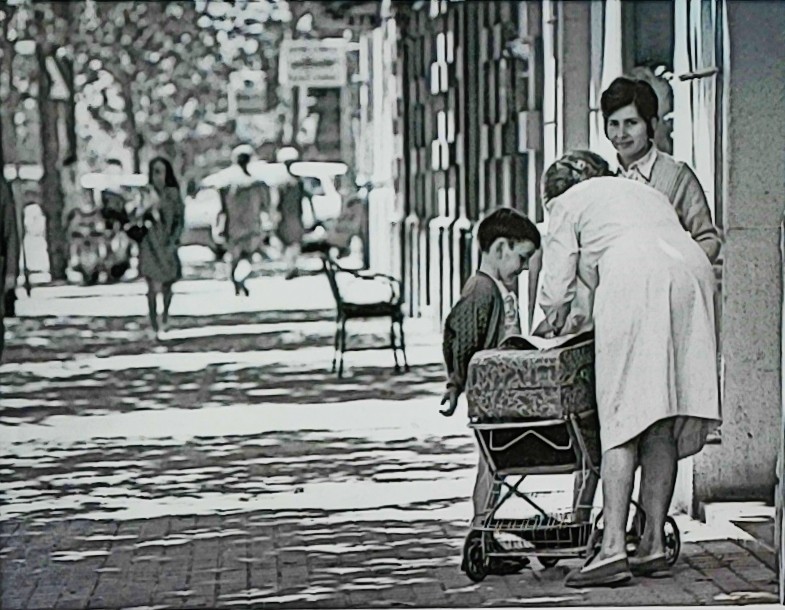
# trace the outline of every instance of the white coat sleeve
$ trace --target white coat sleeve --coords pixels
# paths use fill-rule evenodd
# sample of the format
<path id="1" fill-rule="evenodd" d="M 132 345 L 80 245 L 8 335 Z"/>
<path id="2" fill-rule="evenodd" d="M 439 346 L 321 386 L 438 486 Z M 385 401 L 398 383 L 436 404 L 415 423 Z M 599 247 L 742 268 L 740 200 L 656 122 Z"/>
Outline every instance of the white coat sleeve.
<path id="1" fill-rule="evenodd" d="M 547 321 L 557 334 L 562 330 L 569 315 L 572 302 L 576 293 L 579 247 L 575 219 L 568 198 L 563 196 L 552 203 L 548 231 L 543 241 L 543 258 L 540 278 L 541 288 L 539 302 Z"/>

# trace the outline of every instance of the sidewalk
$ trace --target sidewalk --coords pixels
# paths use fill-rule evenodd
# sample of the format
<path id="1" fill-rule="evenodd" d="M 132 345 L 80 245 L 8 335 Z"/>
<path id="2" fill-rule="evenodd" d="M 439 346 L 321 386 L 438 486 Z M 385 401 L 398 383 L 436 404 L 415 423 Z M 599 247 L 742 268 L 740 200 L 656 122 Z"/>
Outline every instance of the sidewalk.
<path id="1" fill-rule="evenodd" d="M 32 299 L 18 302 L 21 317 L 9 326 L 9 362 L 0 367 L 1 468 L 0 559 L 3 608 L 301 608 L 759 604 L 776 602 L 775 572 L 744 546 L 749 534 L 721 519 L 707 525 L 679 516 L 683 550 L 671 579 L 639 579 L 619 589 L 574 590 L 563 587 L 564 575 L 580 561 L 569 559 L 546 571 L 538 564 L 519 574 L 472 583 L 458 569 L 469 514 L 476 455 L 462 405 L 454 418 L 437 414 L 443 378 L 438 330 L 424 320 L 406 321 L 411 372 L 394 376 L 390 350 L 347 353 L 347 377 L 339 380 L 329 372 L 334 324 L 324 278 L 316 275 L 286 282 L 277 278 L 254 278 L 249 299 L 218 296 L 231 287 L 208 279 L 179 283 L 170 338 L 160 346 L 145 337 L 143 288 L 135 284 L 82 290 L 71 287 L 36 288 Z M 547 507 L 569 501 L 569 476 L 537 477 L 525 481 Z M 366 341 L 387 336 L 386 324 L 357 322 L 352 328 Z"/>
<path id="2" fill-rule="evenodd" d="M 538 565 L 515 576 L 491 576 L 479 584 L 472 584 L 459 570 L 460 547 L 466 528 L 450 520 L 399 517 L 381 520 L 340 521 L 326 512 L 312 511 L 296 515 L 255 511 L 236 515 L 188 516 L 114 522 L 74 520 L 36 526 L 19 523 L 3 525 L 3 608 L 258 607 L 315 607 L 322 608 L 595 605 L 599 606 L 753 604 L 776 602 L 774 573 L 735 542 L 719 540 L 687 543 L 671 579 L 639 579 L 632 585 L 615 589 L 571 590 L 561 584 L 569 568 L 579 565 L 574 559 L 546 570 Z"/>

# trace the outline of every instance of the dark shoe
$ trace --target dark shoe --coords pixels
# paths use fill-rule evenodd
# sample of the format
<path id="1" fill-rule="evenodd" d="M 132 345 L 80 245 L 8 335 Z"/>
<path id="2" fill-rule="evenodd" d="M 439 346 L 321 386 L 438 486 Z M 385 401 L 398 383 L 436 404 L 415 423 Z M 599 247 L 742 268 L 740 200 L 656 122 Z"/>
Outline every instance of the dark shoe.
<path id="1" fill-rule="evenodd" d="M 619 556 L 598 562 L 590 563 L 579 569 L 571 571 L 566 578 L 565 585 L 574 588 L 609 586 L 618 586 L 628 581 L 633 577 L 626 556 Z"/>
<path id="2" fill-rule="evenodd" d="M 632 556 L 628 558 L 629 566 L 631 573 L 635 576 L 641 576 L 653 578 L 661 578 L 670 576 L 670 570 L 665 553 L 662 553 L 641 557 Z"/>
<path id="3" fill-rule="evenodd" d="M 298 269 L 292 269 L 285 275 L 285 279 L 288 280 L 298 277 L 300 274 Z"/>

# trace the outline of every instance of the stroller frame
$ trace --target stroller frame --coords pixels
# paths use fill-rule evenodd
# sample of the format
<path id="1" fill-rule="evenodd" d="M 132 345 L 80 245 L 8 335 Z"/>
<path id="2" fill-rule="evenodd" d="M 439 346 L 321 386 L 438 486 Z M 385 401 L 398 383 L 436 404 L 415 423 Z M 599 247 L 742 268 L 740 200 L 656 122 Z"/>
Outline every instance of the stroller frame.
<path id="1" fill-rule="evenodd" d="M 519 488 L 526 476 L 542 474 L 566 474 L 582 471 L 584 487 L 588 473 L 592 472 L 599 477 L 599 464 L 594 463 L 580 424 L 584 418 L 596 416 L 596 411 L 588 410 L 580 413 L 571 413 L 561 418 L 524 421 L 470 422 L 469 427 L 473 430 L 483 459 L 487 465 L 493 479 L 492 489 L 488 495 L 485 513 L 480 524 L 474 522 L 464 544 L 462 568 L 471 580 L 479 582 L 489 574 L 509 574 L 510 561 L 534 554 L 545 568 L 554 567 L 562 558 L 585 558 L 595 553 L 603 539 L 600 524 L 602 509 L 592 518 L 592 506 L 573 506 L 571 511 L 550 514 Z M 501 463 L 502 453 L 530 437 L 536 438 L 553 452 L 544 464 Z M 536 516 L 520 519 L 496 519 L 497 511 L 514 496 L 522 499 L 537 511 Z M 666 556 L 669 566 L 676 562 L 680 549 L 680 537 L 677 525 L 671 517 L 666 518 Z M 628 547 L 632 551 L 639 541 L 645 521 L 645 514 L 638 503 L 631 501 L 637 510 L 632 529 L 627 535 Z M 513 534 L 521 539 L 520 543 L 503 545 L 493 536 L 499 533 Z M 549 429 L 567 433 L 567 442 L 560 443 L 543 433 Z M 587 519 L 576 522 L 574 517 L 579 509 L 587 509 Z M 494 442 L 494 436 L 508 436 L 515 435 L 501 442 Z M 508 482 L 513 477 L 519 477 L 516 482 Z"/>

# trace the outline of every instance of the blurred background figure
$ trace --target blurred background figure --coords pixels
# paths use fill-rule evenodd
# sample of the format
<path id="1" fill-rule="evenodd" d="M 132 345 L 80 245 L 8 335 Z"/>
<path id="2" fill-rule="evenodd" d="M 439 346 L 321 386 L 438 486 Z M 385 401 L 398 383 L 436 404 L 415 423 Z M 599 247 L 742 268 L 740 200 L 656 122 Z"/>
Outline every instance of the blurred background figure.
<path id="1" fill-rule="evenodd" d="M 19 241 L 14 200 L 9 186 L 1 175 L 0 178 L 0 289 L 2 287 L 0 303 L 0 360 L 1 362 L 4 345 L 5 318 L 14 315 L 14 300 L 8 296 L 14 293 L 16 284 L 16 278 L 18 274 L 18 259 Z"/>
<path id="2" fill-rule="evenodd" d="M 291 173 L 291 165 L 299 159 L 299 151 L 293 147 L 284 147 L 279 150 L 276 156 L 276 161 L 285 165 L 288 173 L 288 177 L 285 183 L 279 187 L 279 193 L 278 210 L 279 220 L 276 232 L 284 247 L 283 256 L 286 266 L 286 279 L 291 279 L 299 275 L 298 263 L 305 229 L 303 219 L 303 200 L 305 193 L 303 182 L 299 177 Z"/>
<path id="3" fill-rule="evenodd" d="M 223 234 L 226 240 L 226 246 L 231 258 L 231 275 L 236 295 L 242 294 L 249 296 L 249 290 L 245 283 L 252 271 L 251 260 L 253 254 L 261 251 L 263 238 L 261 220 L 263 211 L 268 210 L 270 200 L 268 186 L 261 180 L 252 176 L 249 170 L 249 165 L 254 158 L 254 149 L 248 145 L 241 145 L 232 150 L 232 162 L 236 168 L 231 183 L 220 189 L 223 221 Z"/>
<path id="4" fill-rule="evenodd" d="M 171 164 L 167 159 L 159 156 L 150 161 L 148 170 L 149 184 L 144 191 L 140 206 L 135 210 L 129 234 L 139 242 L 139 271 L 147 283 L 148 313 L 152 329 L 159 340 L 165 332 L 171 303 L 173 283 L 181 277 L 181 268 L 178 253 L 179 240 L 183 225 L 184 209 L 179 186 Z M 157 298 L 161 293 L 163 302 L 162 316 L 159 324 Z"/>
<path id="5" fill-rule="evenodd" d="M 121 279 L 131 266 L 131 242 L 122 228 L 129 222 L 126 206 L 129 195 L 128 190 L 119 185 L 110 183 L 100 194 L 101 206 L 101 213 L 105 224 L 104 228 L 105 256 L 104 266 L 107 272 L 107 281 L 116 281 Z M 115 176 L 120 177 L 125 173 L 121 160 L 109 158 L 104 171 L 108 176 Z"/>

